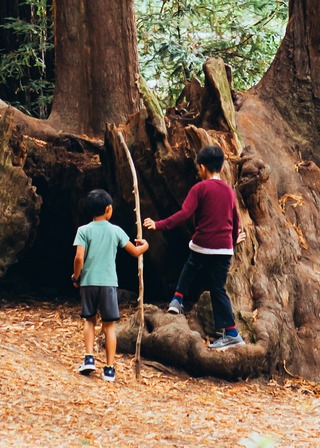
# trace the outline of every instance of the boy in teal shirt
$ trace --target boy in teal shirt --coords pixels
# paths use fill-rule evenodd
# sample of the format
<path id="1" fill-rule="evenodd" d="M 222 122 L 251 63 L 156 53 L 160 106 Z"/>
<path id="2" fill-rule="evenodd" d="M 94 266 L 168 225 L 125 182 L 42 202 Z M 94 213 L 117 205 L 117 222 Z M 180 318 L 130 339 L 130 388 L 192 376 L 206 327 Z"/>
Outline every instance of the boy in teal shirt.
<path id="1" fill-rule="evenodd" d="M 75 287 L 80 286 L 81 306 L 81 317 L 85 318 L 84 329 L 84 339 L 86 352 L 83 363 L 79 368 L 81 374 L 88 375 L 96 369 L 93 353 L 97 310 L 101 311 L 102 327 L 105 336 L 106 356 L 106 365 L 103 370 L 103 379 L 110 381 L 115 381 L 114 361 L 116 350 L 116 343 L 115 322 L 120 320 L 117 293 L 118 282 L 116 270 L 116 256 L 118 247 L 123 248 L 133 256 L 137 257 L 147 251 L 149 245 L 145 239 L 135 239 L 136 247 L 129 240 L 129 236 L 119 227 L 109 222 L 113 212 L 111 196 L 104 190 L 98 189 L 90 192 L 87 198 L 87 208 L 93 219 L 89 224 L 79 227 L 73 244 L 76 248 L 76 254 L 74 260 L 74 272 L 71 278 Z"/>

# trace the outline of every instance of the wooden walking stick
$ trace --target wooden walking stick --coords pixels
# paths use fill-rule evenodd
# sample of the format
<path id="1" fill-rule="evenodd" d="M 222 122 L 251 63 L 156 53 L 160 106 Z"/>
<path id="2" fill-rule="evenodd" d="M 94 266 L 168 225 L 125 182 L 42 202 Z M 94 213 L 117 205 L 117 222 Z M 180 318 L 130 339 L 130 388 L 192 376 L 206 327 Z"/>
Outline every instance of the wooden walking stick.
<path id="1" fill-rule="evenodd" d="M 144 296 L 143 265 L 143 253 L 138 258 L 138 268 L 139 290 L 139 295 L 138 300 L 140 321 L 138 334 L 136 343 L 135 362 L 135 370 L 137 380 L 140 376 L 140 371 L 141 361 L 140 357 L 141 343 L 142 335 L 144 327 L 144 304 L 143 300 Z M 137 228 L 137 238 L 140 239 L 142 238 L 142 227 L 140 209 L 140 200 L 136 170 L 128 147 L 125 141 L 121 132 L 118 133 L 120 142 L 124 149 L 129 163 L 132 175 L 133 181 L 133 190 L 135 201 L 136 222 Z"/>

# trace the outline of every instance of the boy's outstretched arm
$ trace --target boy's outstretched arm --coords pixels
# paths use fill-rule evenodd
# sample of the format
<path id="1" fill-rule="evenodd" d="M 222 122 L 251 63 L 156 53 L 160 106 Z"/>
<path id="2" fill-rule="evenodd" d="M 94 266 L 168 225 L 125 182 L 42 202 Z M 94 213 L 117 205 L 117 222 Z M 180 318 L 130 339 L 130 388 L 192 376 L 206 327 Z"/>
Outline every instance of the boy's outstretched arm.
<path id="1" fill-rule="evenodd" d="M 133 243 L 129 241 L 124 247 L 125 250 L 131 255 L 135 257 L 137 257 L 139 256 L 148 250 L 149 246 L 148 242 L 144 239 L 135 239 L 136 245 L 135 247 L 133 244 Z"/>
<path id="2" fill-rule="evenodd" d="M 143 226 L 149 229 L 150 230 L 156 230 L 156 228 L 155 221 L 150 218 L 145 218 L 144 223 L 143 221 Z"/>

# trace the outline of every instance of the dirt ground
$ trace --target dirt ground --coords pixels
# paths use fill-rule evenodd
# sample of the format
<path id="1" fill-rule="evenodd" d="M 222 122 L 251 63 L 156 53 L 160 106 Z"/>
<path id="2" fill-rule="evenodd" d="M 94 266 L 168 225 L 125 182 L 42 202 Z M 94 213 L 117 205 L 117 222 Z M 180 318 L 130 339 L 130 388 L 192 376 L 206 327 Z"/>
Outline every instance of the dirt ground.
<path id="1" fill-rule="evenodd" d="M 117 379 L 113 384 L 102 380 L 101 373 L 104 362 L 104 352 L 98 348 L 96 353 L 97 371 L 88 378 L 77 373 L 83 354 L 82 323 L 79 317 L 79 303 L 37 301 L 27 298 L 18 300 L 0 299 L 0 353 L 1 357 L 0 436 L 0 447 L 113 447 L 117 448 L 172 447 L 215 447 L 219 448 L 242 447 L 252 448 L 259 447 L 311 448 L 320 447 L 320 386 L 298 378 L 276 379 L 262 379 L 231 383 L 213 378 L 193 378 L 179 371 L 163 372 L 143 359 L 140 381 L 136 380 L 134 372 L 134 356 L 118 354 L 116 360 Z M 123 308 L 122 319 L 126 319 L 133 309 Z"/>

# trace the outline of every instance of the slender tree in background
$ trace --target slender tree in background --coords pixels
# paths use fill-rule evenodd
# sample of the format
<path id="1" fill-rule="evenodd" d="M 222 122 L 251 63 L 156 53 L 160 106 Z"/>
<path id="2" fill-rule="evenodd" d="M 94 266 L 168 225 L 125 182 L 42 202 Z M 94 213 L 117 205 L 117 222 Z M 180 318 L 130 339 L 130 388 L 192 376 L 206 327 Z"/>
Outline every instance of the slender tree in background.
<path id="1" fill-rule="evenodd" d="M 52 6 L 51 0 L 26 0 L 22 2 L 14 2 L 3 0 L 0 7 L 0 98 L 19 108 L 23 111 L 33 116 L 44 118 L 48 116 L 51 106 L 54 83 L 53 23 Z"/>

